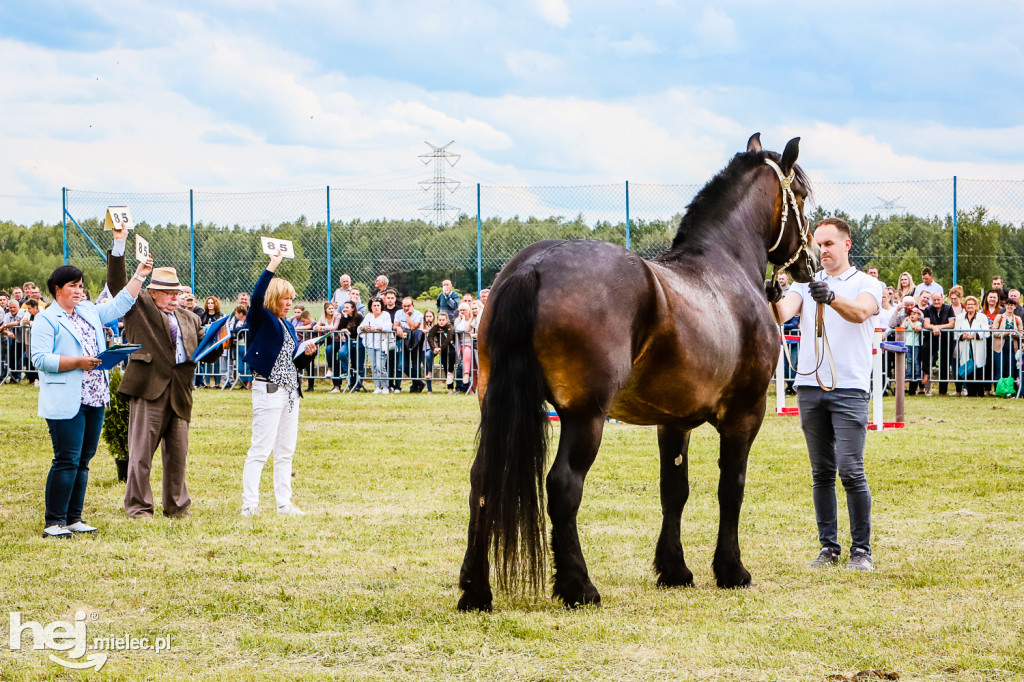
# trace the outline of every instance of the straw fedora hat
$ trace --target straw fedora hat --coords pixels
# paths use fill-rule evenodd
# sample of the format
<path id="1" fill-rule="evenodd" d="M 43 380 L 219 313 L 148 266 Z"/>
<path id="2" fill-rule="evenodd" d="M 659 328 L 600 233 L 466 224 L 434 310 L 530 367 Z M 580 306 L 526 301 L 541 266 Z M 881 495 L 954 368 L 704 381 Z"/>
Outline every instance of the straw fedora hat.
<path id="1" fill-rule="evenodd" d="M 150 283 L 147 285 L 147 289 L 153 290 L 182 291 L 182 286 L 178 279 L 175 268 L 171 267 L 161 267 L 153 269 Z"/>

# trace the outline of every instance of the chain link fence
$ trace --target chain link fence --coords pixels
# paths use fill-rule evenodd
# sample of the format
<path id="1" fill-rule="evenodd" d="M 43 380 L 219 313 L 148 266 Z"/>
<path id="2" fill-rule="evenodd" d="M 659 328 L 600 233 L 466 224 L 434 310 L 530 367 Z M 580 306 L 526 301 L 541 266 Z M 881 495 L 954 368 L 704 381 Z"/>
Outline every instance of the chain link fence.
<path id="1" fill-rule="evenodd" d="M 504 263 L 525 246 L 542 239 L 601 239 L 625 246 L 648 258 L 668 248 L 680 216 L 702 185 L 623 184 L 553 187 L 461 186 L 445 195 L 445 225 L 432 223 L 437 206 L 433 196 L 419 189 L 385 190 L 316 188 L 235 194 L 200 192 L 123 194 L 65 189 L 65 258 L 102 279 L 103 253 L 109 245 L 109 235 L 103 235 L 103 221 L 108 205 L 129 205 L 139 232 L 148 241 L 159 265 L 174 265 L 182 282 L 192 285 L 199 296 L 215 295 L 226 301 L 249 289 L 264 264 L 259 236 L 274 236 L 295 242 L 296 259 L 283 263 L 281 274 L 294 283 L 301 299 L 328 299 L 341 273 L 349 273 L 355 283 L 367 286 L 383 273 L 400 292 L 416 296 L 449 277 L 461 291 L 475 291 L 491 282 Z M 854 231 L 853 261 L 859 267 L 877 266 L 884 281 L 895 283 L 901 272 L 909 272 L 919 282 L 921 267 L 932 266 L 938 280 L 948 286 L 955 278 L 969 288 L 983 288 L 993 274 L 1002 274 L 1010 286 L 1024 282 L 1024 181 L 949 180 L 858 183 L 816 183 L 806 212 L 810 221 L 837 214 L 850 221 Z"/>

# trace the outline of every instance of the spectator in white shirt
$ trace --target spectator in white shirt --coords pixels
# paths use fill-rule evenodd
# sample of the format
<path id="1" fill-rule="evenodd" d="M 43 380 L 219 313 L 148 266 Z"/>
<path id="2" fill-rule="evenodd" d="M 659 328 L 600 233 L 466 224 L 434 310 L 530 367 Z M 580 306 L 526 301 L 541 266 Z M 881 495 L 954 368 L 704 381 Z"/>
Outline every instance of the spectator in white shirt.
<path id="1" fill-rule="evenodd" d="M 412 380 L 410 392 L 415 393 L 421 392 L 425 386 L 422 380 L 422 368 L 424 331 L 422 327 L 424 318 L 423 314 L 415 309 L 413 300 L 410 296 L 402 299 L 401 309 L 395 313 L 393 326 L 397 337 L 402 340 L 403 366 L 405 372 Z M 402 388 L 399 380 L 398 389 Z"/>
<path id="2" fill-rule="evenodd" d="M 365 317 L 359 327 L 359 331 L 363 338 L 363 342 L 370 360 L 375 386 L 375 394 L 388 394 L 387 367 L 387 360 L 389 347 L 391 343 L 392 321 L 389 315 L 382 311 L 382 301 L 378 298 L 371 300 L 370 311 Z"/>
<path id="3" fill-rule="evenodd" d="M 930 294 L 938 293 L 944 295 L 944 289 L 941 285 L 934 281 L 933 273 L 930 267 L 925 267 L 922 271 L 922 282 L 916 286 L 914 293 L 915 297 L 919 297 L 921 293 L 926 292 Z"/>
<path id="4" fill-rule="evenodd" d="M 349 295 L 352 285 L 351 275 L 347 274 L 342 274 L 339 279 L 339 287 L 334 292 L 331 301 L 339 308 L 346 302 L 350 300 Z"/>

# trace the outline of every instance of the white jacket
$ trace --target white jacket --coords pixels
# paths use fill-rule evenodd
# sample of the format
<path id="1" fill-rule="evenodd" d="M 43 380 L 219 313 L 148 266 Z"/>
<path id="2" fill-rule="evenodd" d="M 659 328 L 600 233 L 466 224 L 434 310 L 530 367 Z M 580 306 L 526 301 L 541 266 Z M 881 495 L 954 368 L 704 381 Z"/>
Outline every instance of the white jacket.
<path id="1" fill-rule="evenodd" d="M 986 339 L 989 335 L 989 322 L 986 316 L 978 310 L 975 314 L 973 321 L 969 322 L 966 313 L 956 317 L 955 329 L 960 330 L 971 330 L 974 335 L 974 340 L 961 339 L 965 331 L 955 331 L 955 338 L 957 342 L 957 353 L 958 365 L 965 365 L 970 358 L 973 350 L 974 365 L 977 369 L 986 365 Z"/>

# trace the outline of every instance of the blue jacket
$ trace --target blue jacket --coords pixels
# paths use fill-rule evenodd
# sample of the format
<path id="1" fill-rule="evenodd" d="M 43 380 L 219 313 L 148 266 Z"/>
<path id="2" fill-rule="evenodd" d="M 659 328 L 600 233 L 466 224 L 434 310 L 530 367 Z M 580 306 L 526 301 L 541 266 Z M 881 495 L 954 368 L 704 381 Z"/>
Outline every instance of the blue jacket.
<path id="1" fill-rule="evenodd" d="M 32 362 L 40 374 L 40 389 L 38 401 L 38 416 L 48 419 L 70 419 L 78 413 L 81 404 L 82 382 L 83 371 L 78 368 L 59 373 L 60 356 L 81 356 L 85 354 L 82 338 L 66 312 L 58 304 L 54 303 L 37 315 L 32 325 Z M 95 330 L 99 353 L 106 349 L 104 325 L 125 315 L 137 300 L 125 288 L 114 298 L 98 305 L 88 301 L 80 302 L 75 309 L 76 314 L 82 316 Z"/>
<path id="2" fill-rule="evenodd" d="M 297 347 L 299 340 L 292 325 L 280 319 L 264 307 L 265 295 L 270 282 L 274 276 L 273 272 L 265 270 L 257 281 L 250 299 L 250 306 L 246 321 L 248 327 L 247 350 L 243 360 L 261 377 L 268 378 L 284 343 L 285 330 L 290 334 Z M 297 368 L 302 369 L 308 366 L 316 356 L 300 355 L 294 362 Z"/>

